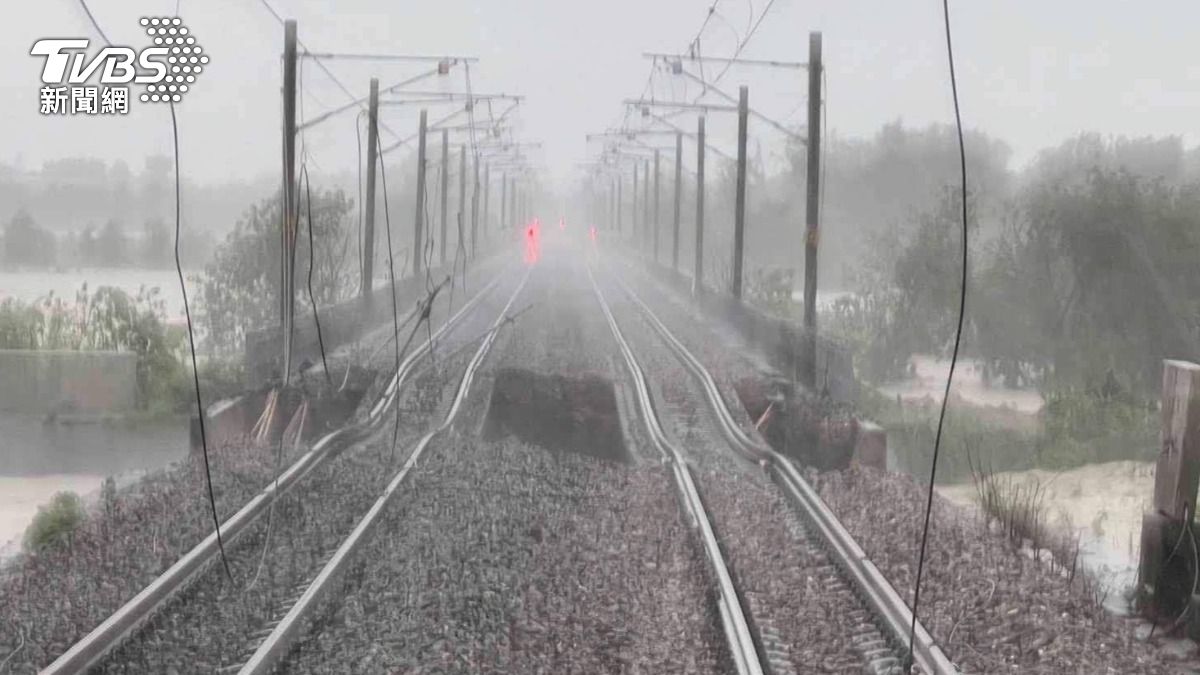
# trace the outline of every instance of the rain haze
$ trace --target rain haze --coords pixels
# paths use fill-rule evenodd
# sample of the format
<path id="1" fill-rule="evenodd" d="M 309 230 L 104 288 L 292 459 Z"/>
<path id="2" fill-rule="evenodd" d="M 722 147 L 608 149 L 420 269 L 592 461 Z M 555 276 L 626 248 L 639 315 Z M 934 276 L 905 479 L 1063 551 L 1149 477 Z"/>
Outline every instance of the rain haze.
<path id="1" fill-rule="evenodd" d="M 0 673 L 795 673 L 1200 673 L 1200 558 L 1194 532 L 1200 465 L 1200 72 L 1198 3 L 746 0 L 387 2 L 380 0 L 50 0 L 11 7 L 0 32 Z M 75 38 L 62 81 L 43 81 L 46 45 Z M 139 80 L 112 79 L 127 50 Z"/>

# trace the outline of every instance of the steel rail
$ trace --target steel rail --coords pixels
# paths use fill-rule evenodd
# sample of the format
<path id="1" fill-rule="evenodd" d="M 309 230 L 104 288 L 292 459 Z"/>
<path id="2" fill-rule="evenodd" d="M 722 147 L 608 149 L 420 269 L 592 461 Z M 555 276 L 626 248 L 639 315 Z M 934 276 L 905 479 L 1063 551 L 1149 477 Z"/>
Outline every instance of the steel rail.
<path id="1" fill-rule="evenodd" d="M 40 672 L 49 675 L 71 674 L 83 672 L 101 662 L 152 616 L 199 577 L 218 554 L 217 535 L 213 531 L 165 571 Z M 424 339 L 403 361 L 391 378 L 379 401 L 364 421 L 348 424 L 325 435 L 281 474 L 220 525 L 220 533 L 227 548 L 236 542 L 259 517 L 266 513 L 273 498 L 284 494 L 335 454 L 334 442 L 345 439 L 353 442 L 381 420 L 385 400 L 390 401 L 407 381 L 419 361 L 429 350 L 431 342 Z M 499 282 L 508 270 L 503 270 L 436 331 L 433 340 L 439 340 L 465 317 Z"/>
<path id="2" fill-rule="evenodd" d="M 767 463 L 774 478 L 791 500 L 815 527 L 834 554 L 834 558 L 858 589 L 896 644 L 906 649 L 912 618 L 911 611 L 894 587 L 874 564 L 812 487 L 800 474 L 792 462 L 764 443 L 749 436 L 734 419 L 713 377 L 705 367 L 675 336 L 618 274 L 611 275 L 639 308 L 659 335 L 702 386 L 709 404 L 727 441 L 738 451 L 749 458 Z M 917 622 L 913 661 L 925 673 L 932 675 L 953 675 L 959 672 L 922 624 Z"/>
<path id="3" fill-rule="evenodd" d="M 591 270 L 591 265 L 587 264 L 587 272 L 600 306 L 623 356 L 628 369 L 634 381 L 637 397 L 649 435 L 655 446 L 671 466 L 682 506 L 699 536 L 717 582 L 718 604 L 722 626 L 738 673 L 742 675 L 760 675 L 764 672 L 738 595 L 711 524 L 683 455 L 670 441 L 660 425 L 643 371 L 627 341 L 624 337 Z"/>
<path id="4" fill-rule="evenodd" d="M 494 343 L 501 325 L 507 320 L 508 312 L 528 280 L 528 269 L 465 369 L 454 399 L 441 425 L 425 434 L 415 445 L 401 469 L 392 479 L 381 495 L 340 546 L 293 606 L 260 645 L 239 672 L 242 675 L 265 675 L 272 672 L 286 657 L 292 645 L 305 628 L 306 617 L 319 606 L 324 595 L 328 593 L 357 551 L 368 539 L 379 519 L 432 440 L 452 426 L 468 394 L 475 375 Z"/>

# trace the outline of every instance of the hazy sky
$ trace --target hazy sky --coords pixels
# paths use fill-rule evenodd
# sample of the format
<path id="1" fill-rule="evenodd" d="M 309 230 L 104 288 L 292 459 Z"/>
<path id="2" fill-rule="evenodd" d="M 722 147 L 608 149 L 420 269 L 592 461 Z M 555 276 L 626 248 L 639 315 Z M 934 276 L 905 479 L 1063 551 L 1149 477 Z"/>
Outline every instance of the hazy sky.
<path id="1" fill-rule="evenodd" d="M 640 95 L 650 69 L 643 50 L 680 52 L 697 31 L 711 0 L 492 0 L 420 2 L 399 0 L 269 0 L 280 14 L 299 20 L 300 38 L 311 50 L 469 55 L 481 58 L 470 74 L 474 91 L 520 93 L 529 97 L 521 109 L 521 137 L 544 142 L 546 165 L 560 175 L 596 150 L 583 136 L 620 120 L 622 99 Z M 964 122 L 1002 138 L 1013 147 L 1018 165 L 1039 149 L 1084 129 L 1113 134 L 1180 134 L 1188 144 L 1200 143 L 1200 57 L 1195 32 L 1200 23 L 1200 3 L 1188 0 L 1148 4 L 1129 1 L 962 0 L 951 2 Z M 777 0 L 742 55 L 754 58 L 806 60 L 808 30 L 823 31 L 828 85 L 828 127 L 844 135 L 867 135 L 897 117 L 913 125 L 952 121 L 940 1 Z M 198 182 L 245 178 L 277 171 L 279 152 L 279 96 L 282 29 L 259 0 L 182 0 L 179 13 L 213 61 L 178 108 L 184 173 Z M 170 123 L 166 107 L 134 101 L 126 118 L 43 117 L 37 112 L 41 59 L 28 55 L 33 41 L 45 37 L 96 37 L 77 0 L 10 3 L 0 27 L 0 112 L 0 160 L 34 168 L 46 159 L 69 155 L 122 158 L 138 169 L 146 153 L 170 151 Z M 801 120 L 805 84 L 803 72 L 731 70 L 721 84 L 734 92 L 741 81 L 750 85 L 752 105 L 782 119 Z M 115 43 L 142 47 L 148 39 L 137 22 L 142 15 L 174 15 L 175 1 L 89 0 L 95 16 Z M 315 172 L 355 167 L 354 113 L 339 116 L 305 138 Z M 701 42 L 705 55 L 726 55 L 769 0 L 721 0 Z M 373 73 L 386 85 L 419 71 L 421 66 L 338 62 L 329 65 L 354 92 L 363 94 Z M 348 99 L 312 66 L 305 69 L 305 113 L 309 118 Z M 391 108 L 383 121 L 403 136 L 416 130 L 415 110 Z M 752 122 L 752 135 L 765 153 L 778 146 L 778 138 Z M 421 88 L 462 89 L 463 72 Z M 717 141 L 728 143 L 731 125 L 714 120 Z M 663 78 L 659 96 L 672 85 Z"/>

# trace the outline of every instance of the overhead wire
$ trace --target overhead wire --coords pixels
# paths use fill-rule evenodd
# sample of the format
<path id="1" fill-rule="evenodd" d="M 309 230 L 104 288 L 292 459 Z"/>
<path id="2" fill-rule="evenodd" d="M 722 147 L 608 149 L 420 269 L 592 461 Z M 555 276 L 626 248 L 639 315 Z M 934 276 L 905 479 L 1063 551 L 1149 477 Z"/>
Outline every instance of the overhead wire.
<path id="1" fill-rule="evenodd" d="M 181 184 L 178 124 L 173 100 L 168 102 L 171 118 L 173 146 L 175 208 L 175 231 L 174 256 L 184 307 L 192 369 L 194 390 L 198 417 L 198 428 L 200 436 L 204 471 L 208 498 L 218 548 L 224 571 L 229 581 L 233 580 L 222 537 L 213 488 L 205 422 L 205 413 L 202 402 L 198 372 L 194 333 L 180 255 L 181 215 Z M 108 46 L 112 46 L 112 42 L 97 22 L 85 0 L 78 1 L 95 31 L 99 34 Z M 178 14 L 178 2 L 175 8 Z"/>
<path id="2" fill-rule="evenodd" d="M 920 593 L 928 540 L 937 467 L 946 413 L 960 349 L 963 328 L 968 278 L 968 235 L 967 170 L 964 139 L 955 70 L 951 27 L 948 0 L 943 0 L 943 10 L 946 46 L 959 152 L 962 244 L 960 253 L 962 258 L 958 316 L 953 349 L 939 414 L 929 478 L 921 541 L 915 580 L 909 641 L 909 658 L 912 658 L 919 608 Z"/>
<path id="3" fill-rule="evenodd" d="M 391 303 L 393 322 L 393 330 L 396 347 L 395 356 L 395 370 L 399 373 L 401 358 L 401 352 L 398 340 L 399 329 L 397 292 L 395 280 L 394 261 L 394 252 L 392 242 L 390 222 L 390 213 L 388 203 L 386 173 L 386 163 L 384 159 L 380 140 L 376 133 L 376 142 L 378 150 L 378 159 L 381 177 L 385 218 L 386 239 L 388 250 L 389 282 L 391 289 Z M 397 391 L 395 398 L 396 406 L 393 434 L 388 463 L 391 464 L 394 459 L 395 449 L 398 437 L 399 425 L 399 406 L 400 398 Z"/>
<path id="4" fill-rule="evenodd" d="M 299 90 L 299 113 L 301 149 L 301 163 L 300 178 L 305 183 L 309 242 L 309 267 L 307 275 L 307 288 L 310 299 L 323 369 L 327 383 L 332 387 L 332 380 L 329 372 L 317 302 L 313 290 L 313 277 L 315 265 L 315 239 L 313 231 L 313 216 L 311 194 L 311 181 L 308 174 L 307 163 L 311 159 L 307 144 L 306 134 L 303 125 L 305 119 L 304 96 L 306 89 L 304 85 L 304 70 L 302 62 L 298 68 Z M 297 193 L 295 213 L 299 212 L 299 197 Z M 334 280 L 336 284 L 336 272 L 332 272 L 335 276 Z"/>
<path id="5" fill-rule="evenodd" d="M 348 98 L 362 109 L 366 108 L 365 104 L 355 96 L 345 84 L 323 63 L 324 57 L 319 57 L 311 52 L 298 37 L 296 43 L 303 53 L 309 56 L 323 72 Z M 267 0 L 258 0 L 276 20 L 281 25 L 285 25 L 286 21 L 271 5 Z M 378 126 L 397 138 L 402 138 L 396 132 L 382 123 L 378 123 Z"/>
<path id="6" fill-rule="evenodd" d="M 307 166 L 302 164 L 301 171 L 301 177 L 304 182 L 307 207 L 307 219 L 309 239 L 309 266 L 307 278 L 308 291 L 312 308 L 324 373 L 328 384 L 332 387 L 332 381 L 329 371 L 317 303 L 313 289 L 313 277 L 315 266 L 315 245 L 313 229 L 313 216 L 311 196 L 311 183 L 308 175 Z"/>
<path id="7" fill-rule="evenodd" d="M 733 55 L 722 70 L 713 80 L 713 84 L 718 83 L 733 64 L 733 60 L 737 59 L 746 46 L 752 38 L 775 3 L 775 0 L 768 0 L 757 20 L 746 37 L 738 42 L 738 45 Z"/>
<path id="8" fill-rule="evenodd" d="M 357 225 L 357 237 L 359 276 L 361 281 L 365 268 L 363 230 L 364 203 L 362 173 L 362 132 L 361 123 L 365 117 L 365 111 L 360 111 L 355 120 L 356 143 L 357 191 L 358 220 Z M 360 288 L 360 292 L 369 293 L 373 284 L 373 280 L 367 278 L 365 281 L 367 288 Z"/>

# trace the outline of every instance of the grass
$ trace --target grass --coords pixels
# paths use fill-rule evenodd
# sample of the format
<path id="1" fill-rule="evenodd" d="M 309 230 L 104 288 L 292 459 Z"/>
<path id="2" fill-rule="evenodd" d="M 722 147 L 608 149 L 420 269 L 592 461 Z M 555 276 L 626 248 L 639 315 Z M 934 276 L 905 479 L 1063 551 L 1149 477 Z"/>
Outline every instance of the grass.
<path id="1" fill-rule="evenodd" d="M 965 404 L 959 399 L 952 399 L 946 418 L 938 469 L 938 483 L 959 483 L 971 480 L 974 473 L 968 448 L 998 472 L 1021 471 L 1031 469 L 1066 469 L 1088 464 L 1124 460 L 1153 461 L 1158 451 L 1158 413 L 1147 406 L 1131 402 L 1108 400 L 1082 392 L 1076 391 L 1049 396 L 1046 408 L 1036 416 L 1007 415 Z M 860 407 L 865 415 L 884 426 L 888 433 L 888 442 L 899 469 L 922 478 L 927 477 L 936 431 L 938 406 L 899 402 L 862 385 Z"/>
<path id="2" fill-rule="evenodd" d="M 1046 490 L 1051 480 L 1044 482 L 1036 478 L 1022 481 L 1014 480 L 1011 476 L 998 474 L 984 463 L 969 447 L 966 451 L 978 503 L 985 517 L 985 524 L 990 529 L 994 524 L 1007 539 L 1018 548 L 1030 548 L 1034 558 L 1048 563 L 1052 572 L 1060 574 L 1071 584 L 1079 581 L 1084 596 L 1094 608 L 1101 608 L 1107 598 L 1108 589 L 1080 566 L 1081 546 L 1080 536 L 1067 521 L 1059 527 L 1049 526 L 1049 509 L 1045 500 Z"/>

